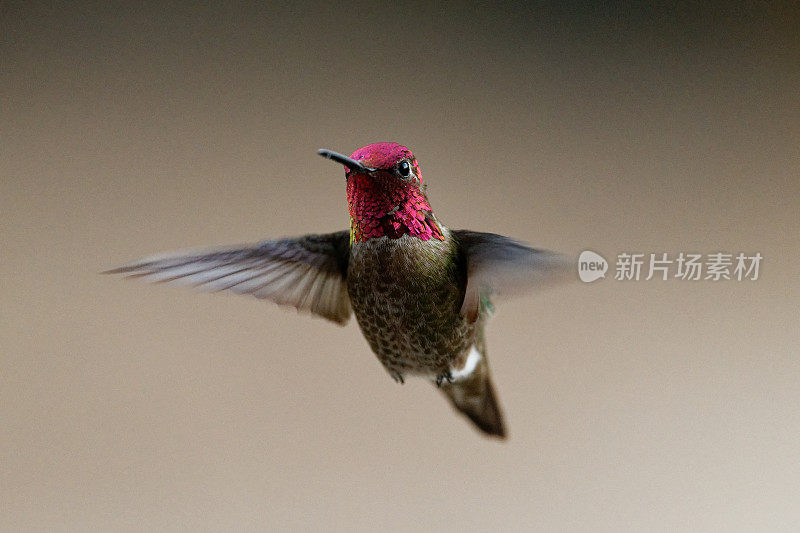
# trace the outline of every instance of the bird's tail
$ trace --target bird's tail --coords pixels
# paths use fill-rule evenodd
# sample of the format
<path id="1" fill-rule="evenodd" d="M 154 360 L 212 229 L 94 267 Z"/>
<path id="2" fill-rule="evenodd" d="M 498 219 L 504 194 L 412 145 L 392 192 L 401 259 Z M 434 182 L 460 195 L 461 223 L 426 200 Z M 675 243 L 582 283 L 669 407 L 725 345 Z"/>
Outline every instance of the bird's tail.
<path id="1" fill-rule="evenodd" d="M 439 388 L 448 398 L 456 410 L 468 417 L 479 429 L 489 435 L 504 439 L 506 435 L 502 412 L 496 398 L 487 360 L 473 348 L 470 357 L 479 356 L 473 370 L 464 376 L 457 376 L 453 382 L 444 381 Z M 466 367 L 470 364 L 468 359 Z"/>

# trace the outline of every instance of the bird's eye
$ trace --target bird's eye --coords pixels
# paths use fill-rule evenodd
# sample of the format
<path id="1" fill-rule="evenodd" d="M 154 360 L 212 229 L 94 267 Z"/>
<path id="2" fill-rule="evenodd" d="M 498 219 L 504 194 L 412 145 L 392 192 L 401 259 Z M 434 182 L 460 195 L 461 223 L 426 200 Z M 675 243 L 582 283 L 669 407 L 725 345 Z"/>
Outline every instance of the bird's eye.
<path id="1" fill-rule="evenodd" d="M 410 165 L 407 161 L 403 161 L 398 165 L 397 170 L 398 174 L 403 178 L 408 178 L 411 174 L 411 169 Z"/>

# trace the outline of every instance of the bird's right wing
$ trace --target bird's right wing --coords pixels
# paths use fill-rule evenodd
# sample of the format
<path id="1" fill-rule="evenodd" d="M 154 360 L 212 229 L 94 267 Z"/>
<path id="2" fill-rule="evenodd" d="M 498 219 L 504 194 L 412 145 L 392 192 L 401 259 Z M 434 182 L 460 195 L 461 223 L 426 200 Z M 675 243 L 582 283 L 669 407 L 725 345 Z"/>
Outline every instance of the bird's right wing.
<path id="1" fill-rule="evenodd" d="M 456 230 L 452 232 L 466 261 L 467 279 L 466 291 L 461 311 L 473 323 L 492 295 L 511 296 L 559 281 L 564 281 L 575 278 L 574 270 L 575 262 L 563 255 L 530 247 L 515 240 L 500 235 L 462 230 Z"/>
<path id="2" fill-rule="evenodd" d="M 249 294 L 318 315 L 343 325 L 352 313 L 345 283 L 349 256 L 349 231 L 340 231 L 335 233 L 265 241 L 257 244 L 206 251 L 177 253 L 142 259 L 104 272 L 140 278 L 146 281 L 188 285 L 209 291 L 229 291 L 240 294 Z"/>

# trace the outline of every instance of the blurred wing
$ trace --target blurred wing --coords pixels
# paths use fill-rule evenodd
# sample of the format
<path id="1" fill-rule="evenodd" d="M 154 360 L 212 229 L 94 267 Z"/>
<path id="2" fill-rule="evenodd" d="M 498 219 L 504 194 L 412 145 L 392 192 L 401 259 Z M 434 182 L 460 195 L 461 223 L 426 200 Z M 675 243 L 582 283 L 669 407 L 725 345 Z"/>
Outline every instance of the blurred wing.
<path id="1" fill-rule="evenodd" d="M 345 281 L 349 254 L 349 232 L 343 231 L 335 233 L 267 241 L 254 245 L 223 249 L 178 253 L 147 258 L 104 272 L 110 274 L 121 274 L 150 281 L 193 286 L 208 291 L 229 291 L 240 294 L 249 294 L 318 315 L 343 325 L 349 320 L 351 309 Z"/>
<path id="2" fill-rule="evenodd" d="M 517 241 L 500 235 L 462 230 L 457 230 L 452 232 L 466 261 L 467 279 L 466 291 L 461 311 L 471 322 L 475 322 L 483 308 L 490 307 L 489 299 L 492 295 L 511 296 L 560 281 L 566 281 L 573 277 L 574 262 L 567 257 L 556 253 L 531 248 Z"/>

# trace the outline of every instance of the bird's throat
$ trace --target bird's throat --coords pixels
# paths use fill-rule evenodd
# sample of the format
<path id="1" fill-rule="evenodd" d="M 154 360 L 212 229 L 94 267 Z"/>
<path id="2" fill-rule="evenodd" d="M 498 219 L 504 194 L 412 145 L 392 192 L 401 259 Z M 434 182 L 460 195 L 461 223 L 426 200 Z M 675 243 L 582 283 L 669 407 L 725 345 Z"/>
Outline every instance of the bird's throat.
<path id="1" fill-rule="evenodd" d="M 442 230 L 435 218 L 425 195 L 413 185 L 401 182 L 392 176 L 377 176 L 355 175 L 348 180 L 348 200 L 351 222 L 350 242 L 360 242 L 379 237 L 399 238 L 406 234 L 426 241 L 432 239 L 444 240 Z"/>

